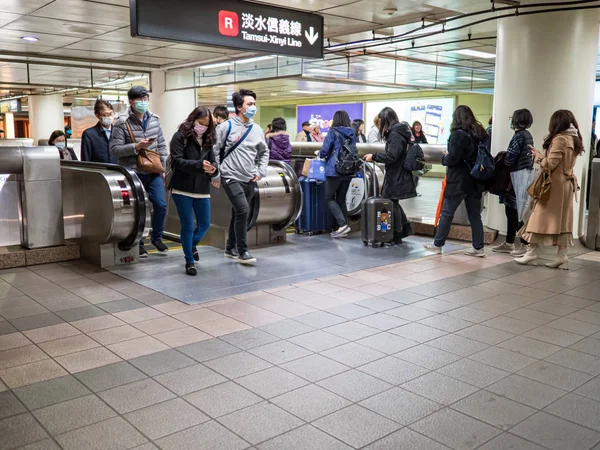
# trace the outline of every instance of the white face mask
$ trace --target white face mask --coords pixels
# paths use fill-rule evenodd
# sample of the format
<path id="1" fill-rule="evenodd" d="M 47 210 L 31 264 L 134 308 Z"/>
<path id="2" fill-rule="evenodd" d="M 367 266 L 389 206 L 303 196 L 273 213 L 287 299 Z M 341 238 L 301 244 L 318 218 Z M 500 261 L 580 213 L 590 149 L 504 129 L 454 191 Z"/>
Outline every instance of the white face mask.
<path id="1" fill-rule="evenodd" d="M 110 117 L 102 117 L 101 119 L 103 124 L 109 126 L 107 125 L 112 125 L 114 117 L 112 116 L 108 116 Z"/>
<path id="2" fill-rule="evenodd" d="M 64 149 L 66 145 L 65 142 L 55 142 L 55 146 L 60 149 Z"/>

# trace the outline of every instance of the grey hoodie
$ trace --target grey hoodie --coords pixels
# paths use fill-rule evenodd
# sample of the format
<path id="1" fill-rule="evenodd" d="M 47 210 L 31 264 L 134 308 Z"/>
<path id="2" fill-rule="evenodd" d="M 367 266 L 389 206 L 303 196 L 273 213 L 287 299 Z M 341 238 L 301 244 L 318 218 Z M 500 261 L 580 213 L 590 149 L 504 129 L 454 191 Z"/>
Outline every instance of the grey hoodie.
<path id="1" fill-rule="evenodd" d="M 250 120 L 245 124 L 236 116 L 218 126 L 216 132 L 217 137 L 216 142 L 213 148 L 220 172 L 221 178 L 244 182 L 248 182 L 253 178 L 257 176 L 263 178 L 266 176 L 270 153 L 265 141 L 264 134 L 260 126 Z M 229 121 L 232 123 L 231 131 L 228 137 L 224 154 L 227 155 L 230 149 L 246 132 L 248 127 L 253 126 L 251 131 L 242 143 L 225 158 L 223 162 L 220 161 L 220 152 L 227 134 Z"/>

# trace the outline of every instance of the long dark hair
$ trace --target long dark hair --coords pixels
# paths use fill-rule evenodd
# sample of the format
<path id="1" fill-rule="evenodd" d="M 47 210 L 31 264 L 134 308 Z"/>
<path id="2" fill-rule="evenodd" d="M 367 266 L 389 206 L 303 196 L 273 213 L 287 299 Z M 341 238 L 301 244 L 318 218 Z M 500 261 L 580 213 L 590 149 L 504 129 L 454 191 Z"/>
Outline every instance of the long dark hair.
<path id="1" fill-rule="evenodd" d="M 460 130 L 467 132 L 477 138 L 485 139 L 487 137 L 487 133 L 481 123 L 476 119 L 474 114 L 468 106 L 464 105 L 460 105 L 454 110 L 451 127 L 451 133 Z"/>
<path id="2" fill-rule="evenodd" d="M 67 145 L 67 138 L 65 133 L 61 130 L 57 130 L 53 131 L 48 140 L 48 145 L 54 145 L 54 142 L 57 138 L 62 136 L 65 137 L 65 148 Z"/>
<path id="3" fill-rule="evenodd" d="M 357 137 L 358 137 L 359 133 L 359 130 L 362 125 L 364 125 L 364 121 L 360 119 L 354 119 L 352 122 L 352 127 L 354 130 Z"/>
<path id="4" fill-rule="evenodd" d="M 333 120 L 333 126 L 336 127 L 351 127 L 352 125 L 349 115 L 346 111 L 342 110 L 339 110 L 334 113 Z"/>
<path id="5" fill-rule="evenodd" d="M 584 152 L 583 141 L 582 136 L 580 132 L 578 123 L 572 112 L 569 110 L 556 110 L 550 118 L 549 127 L 549 135 L 544 140 L 543 147 L 545 150 L 549 149 L 553 139 L 558 135 L 568 130 L 573 125 L 577 130 L 578 137 L 574 139 L 574 153 L 578 156 Z"/>
<path id="6" fill-rule="evenodd" d="M 188 139 L 195 137 L 194 130 L 194 124 L 197 119 L 208 117 L 209 121 L 207 130 L 202 137 L 202 147 L 206 148 L 214 146 L 216 140 L 215 125 L 211 111 L 206 106 L 199 106 L 192 111 L 184 122 L 179 126 L 178 131 L 182 133 Z"/>
<path id="7" fill-rule="evenodd" d="M 420 134 L 423 134 L 423 129 L 422 125 L 420 121 L 414 121 L 411 127 L 411 130 L 414 136 L 418 135 L 416 133 L 415 127 L 417 126 L 417 125 L 421 127 Z"/>
<path id="8" fill-rule="evenodd" d="M 379 116 L 380 122 L 379 131 L 378 135 L 380 140 L 383 141 L 387 133 L 393 125 L 399 123 L 399 119 L 396 113 L 393 109 L 389 107 L 385 107 L 380 111 Z"/>

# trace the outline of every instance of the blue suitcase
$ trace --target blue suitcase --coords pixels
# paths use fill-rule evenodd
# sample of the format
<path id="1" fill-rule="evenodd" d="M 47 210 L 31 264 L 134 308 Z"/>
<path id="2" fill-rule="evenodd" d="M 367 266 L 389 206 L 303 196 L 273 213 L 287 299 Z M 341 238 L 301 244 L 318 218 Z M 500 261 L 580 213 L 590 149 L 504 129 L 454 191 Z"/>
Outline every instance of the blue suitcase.
<path id="1" fill-rule="evenodd" d="M 303 199 L 302 212 L 295 225 L 297 232 L 300 233 L 310 235 L 331 231 L 333 227 L 334 219 L 326 203 L 325 196 L 325 183 L 321 183 L 312 181 L 308 181 L 307 177 L 301 176 L 299 181 L 303 194 Z"/>

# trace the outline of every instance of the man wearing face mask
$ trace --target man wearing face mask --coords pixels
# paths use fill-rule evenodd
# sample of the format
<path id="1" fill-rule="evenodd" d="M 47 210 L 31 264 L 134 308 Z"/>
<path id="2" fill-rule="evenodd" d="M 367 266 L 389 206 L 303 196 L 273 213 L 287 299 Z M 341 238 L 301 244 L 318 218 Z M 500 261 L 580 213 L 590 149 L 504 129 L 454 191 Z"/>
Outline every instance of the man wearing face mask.
<path id="1" fill-rule="evenodd" d="M 217 127 L 217 137 L 214 150 L 221 176 L 221 183 L 232 205 L 232 214 L 225 256 L 237 260 L 243 264 L 252 264 L 257 260 L 248 252 L 247 241 L 247 225 L 250 203 L 254 194 L 254 183 L 266 176 L 269 157 L 269 150 L 266 144 L 263 131 L 253 120 L 257 110 L 256 103 L 256 94 L 250 90 L 243 89 L 233 94 L 232 99 L 237 115 Z"/>
<path id="2" fill-rule="evenodd" d="M 94 113 L 98 119 L 98 123 L 93 127 L 87 129 L 82 133 L 81 150 L 81 160 L 85 161 L 118 164 L 118 158 L 110 152 L 109 143 L 113 128 L 114 112 L 113 106 L 108 102 L 104 100 L 98 99 L 94 106 Z"/>
<path id="3" fill-rule="evenodd" d="M 166 159 L 168 154 L 164 136 L 160 124 L 159 118 L 148 110 L 149 102 L 149 94 L 146 88 L 142 86 L 133 86 L 128 92 L 130 108 L 127 115 L 119 119 L 114 126 L 110 141 L 110 153 L 117 157 L 120 165 L 124 166 L 136 171 L 147 192 L 153 207 L 151 243 L 160 252 L 167 252 L 168 248 L 162 241 L 166 211 L 166 205 L 164 187 L 163 174 L 153 174 L 142 172 L 137 166 L 137 156 L 140 150 L 148 150 L 157 152 L 160 156 L 163 168 L 166 167 Z M 147 257 L 148 254 L 140 240 L 140 257 Z"/>

